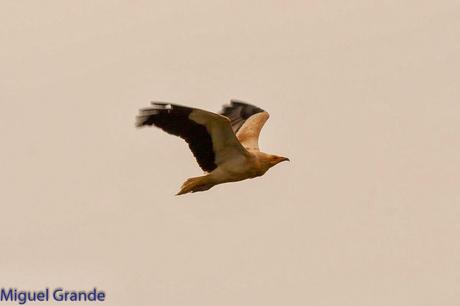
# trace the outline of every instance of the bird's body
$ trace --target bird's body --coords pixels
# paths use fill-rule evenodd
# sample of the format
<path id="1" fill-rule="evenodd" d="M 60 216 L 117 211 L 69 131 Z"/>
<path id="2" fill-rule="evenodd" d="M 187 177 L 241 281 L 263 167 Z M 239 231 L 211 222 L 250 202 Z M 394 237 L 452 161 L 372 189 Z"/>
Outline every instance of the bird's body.
<path id="1" fill-rule="evenodd" d="M 205 171 L 205 175 L 188 179 L 182 186 L 178 195 L 187 193 L 207 190 L 218 184 L 239 181 L 263 175 L 268 169 L 280 162 L 289 159 L 279 156 L 260 152 L 258 145 L 258 137 L 263 126 L 269 117 L 268 113 L 257 107 L 238 101 L 231 101 L 231 105 L 224 107 L 222 114 L 217 114 L 203 110 L 166 103 L 152 103 L 153 107 L 141 110 L 136 123 L 138 127 L 149 125 L 154 125 L 169 133 L 183 138 L 188 144 L 201 168 Z"/>

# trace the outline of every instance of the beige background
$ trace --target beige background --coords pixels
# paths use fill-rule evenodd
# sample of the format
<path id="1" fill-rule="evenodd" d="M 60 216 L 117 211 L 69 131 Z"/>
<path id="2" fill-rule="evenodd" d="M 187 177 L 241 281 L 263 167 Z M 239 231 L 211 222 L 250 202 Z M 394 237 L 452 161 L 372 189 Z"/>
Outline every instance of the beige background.
<path id="1" fill-rule="evenodd" d="M 448 1 L 331 1 L 5 1 L 0 3 L 0 111 L 1 161 L 0 286 L 35 289 L 58 286 L 77 289 L 103 288 L 108 294 L 107 305 L 247 305 L 452 306 L 460 304 L 460 129 L 460 1 Z M 177 102 L 217 111 L 232 97 L 247 100 L 268 110 L 272 116 L 262 134 L 261 147 L 268 152 L 289 156 L 293 162 L 280 164 L 262 178 L 216 187 L 206 193 L 173 197 L 184 179 L 201 173 L 185 143 L 156 129 L 134 129 L 134 115 L 152 99 Z"/>

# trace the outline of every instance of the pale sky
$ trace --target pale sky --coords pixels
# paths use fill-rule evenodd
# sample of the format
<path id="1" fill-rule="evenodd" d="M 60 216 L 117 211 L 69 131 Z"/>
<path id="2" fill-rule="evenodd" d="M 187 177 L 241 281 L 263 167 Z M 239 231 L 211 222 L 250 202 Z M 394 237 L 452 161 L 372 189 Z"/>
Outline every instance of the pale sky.
<path id="1" fill-rule="evenodd" d="M 1 219 L 0 286 L 35 290 L 57 286 L 86 291 L 96 286 L 107 293 L 105 305 L 228 306 L 312 305 L 317 306 L 457 306 L 460 300 L 460 88 L 460 1 L 431 1 L 317 0 L 305 1 L 19 1 L 7 0 L 0 3 L 0 135 L 2 142 L 0 153 Z M 158 129 L 135 129 L 134 119 L 138 109 L 149 105 L 149 100 L 169 101 L 218 112 L 232 97 L 244 100 L 270 111 L 271 117 L 261 134 L 261 150 L 290 157 L 291 163 L 281 163 L 261 178 L 217 186 L 206 192 L 174 197 L 184 179 L 202 174 L 185 142 Z"/>

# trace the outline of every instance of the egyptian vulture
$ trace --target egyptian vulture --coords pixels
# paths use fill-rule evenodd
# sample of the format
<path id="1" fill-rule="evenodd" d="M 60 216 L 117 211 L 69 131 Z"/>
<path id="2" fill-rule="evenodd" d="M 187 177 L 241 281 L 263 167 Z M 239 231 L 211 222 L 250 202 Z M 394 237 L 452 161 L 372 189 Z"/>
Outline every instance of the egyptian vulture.
<path id="1" fill-rule="evenodd" d="M 152 102 L 152 107 L 141 109 L 136 119 L 136 126 L 141 127 L 154 125 L 168 133 L 183 138 L 188 144 L 199 165 L 206 174 L 202 176 L 190 178 L 185 181 L 177 195 L 207 190 L 218 184 L 239 181 L 260 176 L 266 173 L 268 169 L 283 161 L 290 161 L 285 157 L 264 153 L 259 150 L 258 140 L 261 129 L 269 117 L 268 113 L 261 108 L 233 99 L 229 105 L 225 105 L 219 114 L 195 108 L 187 107 L 175 104 L 159 102 Z"/>

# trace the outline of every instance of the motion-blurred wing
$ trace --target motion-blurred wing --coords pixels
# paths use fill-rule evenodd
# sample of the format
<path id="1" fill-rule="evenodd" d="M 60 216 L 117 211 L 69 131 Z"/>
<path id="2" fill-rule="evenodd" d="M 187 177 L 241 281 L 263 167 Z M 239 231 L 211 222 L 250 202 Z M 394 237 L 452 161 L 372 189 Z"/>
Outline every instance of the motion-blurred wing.
<path id="1" fill-rule="evenodd" d="M 247 149 L 259 150 L 258 139 L 262 128 L 269 117 L 269 113 L 256 106 L 232 99 L 230 105 L 225 105 L 221 113 L 221 114 L 229 118 L 231 122 L 232 127 L 235 132 L 238 139 L 243 146 Z"/>
<path id="2" fill-rule="evenodd" d="M 224 105 L 222 110 L 220 114 L 229 118 L 231 122 L 232 128 L 236 134 L 246 120 L 253 115 L 264 111 L 264 110 L 256 106 L 246 103 L 242 101 L 235 100 L 231 100 L 230 105 Z"/>

